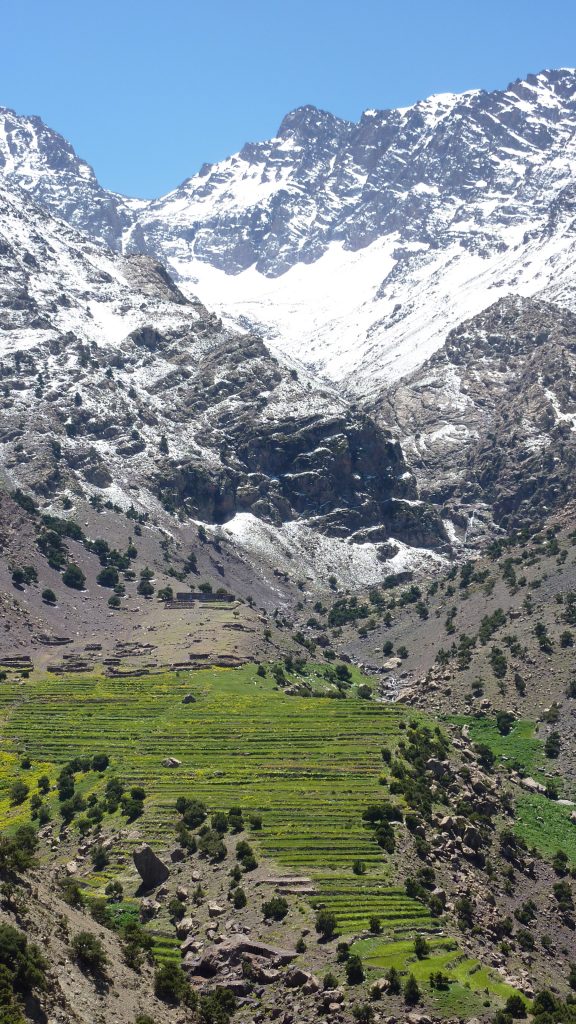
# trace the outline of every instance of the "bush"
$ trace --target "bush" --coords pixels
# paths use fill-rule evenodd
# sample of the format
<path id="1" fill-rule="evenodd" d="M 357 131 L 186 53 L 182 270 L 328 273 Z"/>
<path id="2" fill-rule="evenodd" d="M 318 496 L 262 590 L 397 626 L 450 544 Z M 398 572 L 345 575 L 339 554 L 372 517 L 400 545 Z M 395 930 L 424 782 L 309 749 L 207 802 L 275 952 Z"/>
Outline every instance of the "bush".
<path id="1" fill-rule="evenodd" d="M 95 870 L 98 871 L 103 870 L 109 863 L 110 858 L 106 849 L 102 845 L 97 845 L 92 850 L 90 856 Z"/>
<path id="2" fill-rule="evenodd" d="M 374 1008 L 369 1004 L 364 1003 L 353 1007 L 353 1018 L 360 1024 L 370 1024 L 374 1019 Z"/>
<path id="3" fill-rule="evenodd" d="M 279 896 L 275 896 L 262 904 L 262 911 L 264 918 L 276 921 L 282 921 L 287 915 L 289 907 L 286 898 Z"/>
<path id="4" fill-rule="evenodd" d="M 527 1015 L 526 1006 L 520 995 L 514 994 L 508 998 L 504 1008 L 504 1013 L 515 1019 L 520 1018 L 525 1018 Z"/>
<path id="5" fill-rule="evenodd" d="M 81 931 L 72 939 L 71 946 L 72 951 L 79 963 L 81 967 L 96 973 L 102 973 L 107 965 L 108 961 L 104 947 L 98 938 L 91 933 L 86 931 Z"/>
<path id="6" fill-rule="evenodd" d="M 337 924 L 337 920 L 335 914 L 326 910 L 320 910 L 317 915 L 315 925 L 316 932 L 326 941 L 332 939 L 336 932 Z"/>
<path id="7" fill-rule="evenodd" d="M 45 980 L 44 975 L 46 964 L 38 948 L 34 945 L 28 943 L 26 935 L 11 925 L 0 923 L 0 989 L 4 989 L 7 995 L 13 993 L 26 994 L 33 988 L 43 988 Z M 0 1005 L 4 1009 L 4 1000 L 1 1000 Z M 11 1020 L 7 1017 L 7 1024 L 12 1024 Z M 0 1011 L 0 1020 L 4 1021 Z"/>
<path id="8" fill-rule="evenodd" d="M 201 837 L 198 844 L 198 849 L 201 855 L 205 856 L 208 860 L 214 863 L 223 860 L 226 856 L 227 851 L 225 846 L 219 833 L 209 828 Z"/>
<path id="9" fill-rule="evenodd" d="M 554 759 L 558 758 L 561 748 L 561 739 L 558 732 L 555 731 L 550 733 L 545 742 L 544 751 L 547 758 Z"/>
<path id="10" fill-rule="evenodd" d="M 86 577 L 80 568 L 74 563 L 69 563 L 64 572 L 62 578 L 64 584 L 70 588 L 78 590 L 82 590 L 84 589 Z"/>
<path id="11" fill-rule="evenodd" d="M 227 815 L 223 812 L 215 812 L 211 818 L 211 828 L 223 836 L 228 830 L 229 823 Z"/>
<path id="12" fill-rule="evenodd" d="M 186 908 L 184 903 L 176 897 L 173 897 L 168 904 L 168 912 L 170 919 L 174 922 L 180 921 L 184 917 Z"/>
<path id="13" fill-rule="evenodd" d="M 179 1004 L 183 1002 L 189 1005 L 193 1000 L 193 994 L 185 973 L 181 966 L 175 962 L 166 962 L 157 968 L 155 976 L 154 990 L 157 997 L 167 1002 Z"/>
<path id="14" fill-rule="evenodd" d="M 207 810 L 205 804 L 200 801 L 183 797 L 179 797 L 176 801 L 176 809 L 178 813 L 182 815 L 184 823 L 190 828 L 198 828 L 205 820 L 207 816 Z"/>
<path id="15" fill-rule="evenodd" d="M 20 780 L 17 780 L 10 786 L 9 795 L 10 800 L 13 805 L 20 805 L 25 801 L 29 793 L 29 786 Z"/>
<path id="16" fill-rule="evenodd" d="M 42 592 L 41 596 L 43 601 L 48 605 L 52 605 L 56 604 L 57 599 L 54 591 L 50 588 L 45 588 Z"/>

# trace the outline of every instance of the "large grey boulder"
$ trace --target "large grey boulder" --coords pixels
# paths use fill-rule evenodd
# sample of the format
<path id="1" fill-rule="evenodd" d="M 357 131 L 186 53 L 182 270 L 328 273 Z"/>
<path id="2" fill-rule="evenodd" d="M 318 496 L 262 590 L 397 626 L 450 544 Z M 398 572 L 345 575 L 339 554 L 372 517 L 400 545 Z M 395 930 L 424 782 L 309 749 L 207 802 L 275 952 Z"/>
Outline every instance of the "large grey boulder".
<path id="1" fill-rule="evenodd" d="M 140 875 L 143 888 L 147 890 L 154 888 L 167 880 L 170 875 L 170 870 L 154 852 L 148 844 L 142 844 L 134 849 L 133 854 L 133 858 L 136 869 Z"/>

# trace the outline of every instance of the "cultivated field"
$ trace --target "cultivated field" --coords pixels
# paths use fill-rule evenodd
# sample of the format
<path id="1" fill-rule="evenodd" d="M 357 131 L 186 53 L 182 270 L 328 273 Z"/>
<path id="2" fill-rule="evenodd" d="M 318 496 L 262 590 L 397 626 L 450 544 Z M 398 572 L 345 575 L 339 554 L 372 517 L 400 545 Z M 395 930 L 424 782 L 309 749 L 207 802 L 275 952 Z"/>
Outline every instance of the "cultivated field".
<path id="1" fill-rule="evenodd" d="M 383 927 L 400 930 L 429 923 L 425 907 L 404 895 L 400 880 L 393 877 L 386 858 L 362 822 L 362 809 L 385 795 L 378 781 L 382 766 L 380 747 L 395 745 L 406 709 L 351 697 L 344 700 L 288 697 L 268 677 L 261 679 L 253 665 L 234 670 L 209 670 L 132 678 L 110 679 L 99 676 L 52 677 L 2 683 L 0 691 L 3 742 L 0 787 L 0 819 L 3 824 L 29 817 L 28 802 L 12 808 L 6 791 L 17 776 L 33 787 L 34 778 L 46 770 L 54 782 L 59 765 L 80 754 L 106 753 L 112 758 L 112 769 L 126 784 L 141 784 L 148 793 L 144 817 L 125 829 L 125 845 L 117 853 L 129 856 L 134 831 L 161 850 L 171 845 L 177 818 L 173 810 L 176 796 L 184 795 L 205 801 L 210 810 L 227 810 L 234 805 L 263 814 L 263 829 L 253 835 L 256 847 L 281 872 L 310 876 L 317 890 L 313 901 L 335 911 L 343 934 L 365 929 L 372 915 L 380 916 Z M 89 772 L 81 783 L 85 794 L 102 784 L 98 777 Z M 115 872 L 113 864 L 93 878 L 100 886 Z M 170 756 L 183 762 L 179 768 L 164 768 L 161 762 Z M 366 874 L 357 876 L 351 868 L 356 859 L 365 862 Z M 31 769 L 19 768 L 24 753 L 32 759 Z M 195 696 L 194 703 L 182 704 L 186 694 Z"/>

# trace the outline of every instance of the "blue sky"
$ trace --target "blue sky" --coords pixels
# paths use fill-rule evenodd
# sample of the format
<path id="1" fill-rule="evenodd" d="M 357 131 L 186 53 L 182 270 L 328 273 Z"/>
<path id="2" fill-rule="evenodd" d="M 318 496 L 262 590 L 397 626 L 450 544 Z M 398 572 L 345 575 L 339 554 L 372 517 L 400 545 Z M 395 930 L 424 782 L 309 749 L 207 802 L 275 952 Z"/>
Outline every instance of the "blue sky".
<path id="1" fill-rule="evenodd" d="M 90 162 L 105 187 L 144 198 L 162 194 L 196 171 L 204 161 L 213 162 L 239 149 L 245 141 L 271 137 L 286 112 L 308 102 L 355 121 L 365 108 L 406 105 L 433 92 L 502 87 L 514 79 L 547 67 L 576 66 L 576 5 L 573 0 L 313 0 L 153 0 L 95 0 L 32 0 L 5 5 L 2 16 L 2 50 L 0 64 L 0 104 L 24 113 L 36 113 L 71 140 L 80 155 Z"/>

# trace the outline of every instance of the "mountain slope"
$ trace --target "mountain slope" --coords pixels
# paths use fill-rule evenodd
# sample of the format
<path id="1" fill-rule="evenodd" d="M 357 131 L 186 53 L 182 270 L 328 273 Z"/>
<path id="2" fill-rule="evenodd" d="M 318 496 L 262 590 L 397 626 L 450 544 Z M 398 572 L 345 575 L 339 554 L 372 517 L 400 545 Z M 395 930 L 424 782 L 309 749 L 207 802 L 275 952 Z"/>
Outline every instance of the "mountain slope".
<path id="1" fill-rule="evenodd" d="M 469 515 L 471 508 L 490 508 L 496 522 L 509 528 L 522 522 L 538 522 L 553 511 L 559 511 L 573 495 L 573 478 L 576 455 L 576 394 L 573 384 L 576 365 L 576 316 L 571 312 L 547 302 L 513 296 L 503 299 L 450 333 L 444 345 L 426 364 L 392 388 L 379 405 L 379 417 L 399 435 L 425 496 L 437 502 L 457 503 Z"/>

